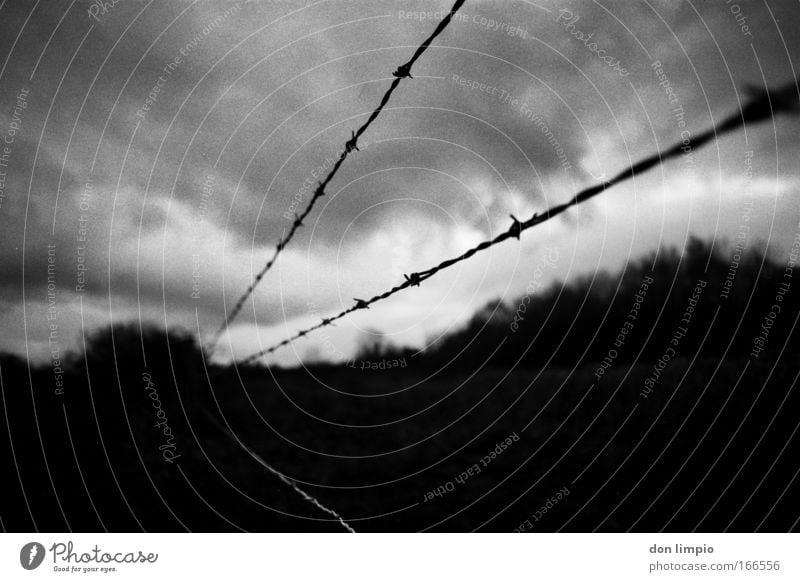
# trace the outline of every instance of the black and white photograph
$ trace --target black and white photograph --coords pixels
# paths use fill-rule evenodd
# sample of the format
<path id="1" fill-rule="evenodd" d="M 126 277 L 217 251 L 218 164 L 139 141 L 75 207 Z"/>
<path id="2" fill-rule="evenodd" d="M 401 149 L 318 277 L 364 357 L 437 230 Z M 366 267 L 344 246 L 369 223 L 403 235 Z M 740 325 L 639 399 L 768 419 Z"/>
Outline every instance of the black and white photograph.
<path id="1" fill-rule="evenodd" d="M 800 524 L 800 9 L 798 0 L 238 0 L 0 0 L 0 426 L 2 569 L 12 581 L 41 573 L 167 577 L 168 534 L 208 533 L 231 551 L 250 535 L 273 534 L 310 552 L 347 534 L 408 534 L 411 545 L 454 539 L 478 548 L 513 533 L 532 533 L 544 543 L 630 543 L 634 578 L 703 575 L 782 580 L 800 575 L 790 551 Z M 748 553 L 724 552 L 731 534 L 747 534 Z M 546 574 L 531 563 L 524 575 Z"/>

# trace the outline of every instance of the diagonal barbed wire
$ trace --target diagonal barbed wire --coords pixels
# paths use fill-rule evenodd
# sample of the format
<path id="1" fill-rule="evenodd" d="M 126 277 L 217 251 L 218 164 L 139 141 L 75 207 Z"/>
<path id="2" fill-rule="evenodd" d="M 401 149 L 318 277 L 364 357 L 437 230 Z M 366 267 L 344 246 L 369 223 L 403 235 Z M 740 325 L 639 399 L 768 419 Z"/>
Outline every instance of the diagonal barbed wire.
<path id="1" fill-rule="evenodd" d="M 288 231 L 279 241 L 271 257 L 259 272 L 228 314 L 223 323 L 213 336 L 209 345 L 215 346 L 224 332 L 241 311 L 245 303 L 253 293 L 260 282 L 272 267 L 283 250 L 290 242 L 299 228 L 303 225 L 303 221 L 310 213 L 319 199 L 325 195 L 325 189 L 337 174 L 345 159 L 354 151 L 359 151 L 358 140 L 378 117 L 386 106 L 395 90 L 403 79 L 412 78 L 411 69 L 415 63 L 449 24 L 453 16 L 462 6 L 466 0 L 457 0 L 451 9 L 440 22 L 434 31 L 417 49 L 409 61 L 397 68 L 392 74 L 395 78 L 386 92 L 377 108 L 373 111 L 368 119 L 356 130 L 351 132 L 351 137 L 345 144 L 344 149 L 326 177 L 320 182 L 303 212 L 299 215 L 295 214 L 295 219 Z"/>
<path id="2" fill-rule="evenodd" d="M 285 475 L 273 467 L 252 450 L 243 443 L 230 430 L 226 428 L 208 411 L 204 410 L 205 414 L 212 423 L 238 445 L 242 447 L 252 458 L 271 473 L 280 479 L 282 482 L 290 487 L 306 501 L 334 518 L 350 533 L 357 533 L 343 518 L 339 513 L 334 510 L 329 508 L 299 487 L 296 482 Z"/>
<path id="3" fill-rule="evenodd" d="M 417 286 L 440 271 L 448 268 L 510 238 L 519 240 L 521 232 L 556 217 L 570 208 L 585 202 L 617 184 L 646 171 L 658 164 L 694 150 L 719 135 L 733 131 L 746 124 L 760 122 L 782 112 L 800 112 L 798 80 L 776 91 L 761 90 L 755 93 L 750 101 L 742 107 L 739 113 L 732 114 L 717 125 L 701 133 L 683 140 L 665 151 L 654 154 L 628 167 L 609 180 L 587 188 L 579 192 L 569 201 L 552 206 L 540 214 L 534 213 L 532 217 L 522 222 L 512 215 L 512 223 L 509 229 L 488 240 L 481 242 L 458 256 L 444 261 L 429 269 L 404 276 L 405 281 L 383 293 L 368 299 L 354 299 L 355 304 L 339 313 L 297 333 L 270 347 L 259 351 L 242 360 L 243 364 L 251 363 L 263 356 L 270 354 L 318 329 L 328 326 L 356 311 L 369 308 L 372 304 L 385 299 L 409 287 Z"/>

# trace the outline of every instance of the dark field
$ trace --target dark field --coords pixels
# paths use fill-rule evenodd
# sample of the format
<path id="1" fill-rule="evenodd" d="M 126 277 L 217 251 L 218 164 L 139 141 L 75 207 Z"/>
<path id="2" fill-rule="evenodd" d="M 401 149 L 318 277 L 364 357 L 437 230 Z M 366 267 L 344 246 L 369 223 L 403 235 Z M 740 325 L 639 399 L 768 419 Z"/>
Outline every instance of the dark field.
<path id="1" fill-rule="evenodd" d="M 240 379 L 230 372 L 215 378 L 218 415 L 247 446 L 329 506 L 336 508 L 358 531 L 514 529 L 529 519 L 534 531 L 641 530 L 787 530 L 796 521 L 796 442 L 787 438 L 797 427 L 796 367 L 784 364 L 748 366 L 681 359 L 670 366 L 656 394 L 646 401 L 637 396 L 648 366 L 611 370 L 601 382 L 594 382 L 594 369 L 526 371 L 481 370 L 471 375 L 441 372 L 432 381 L 410 369 L 401 376 L 331 368 L 313 370 L 316 382 L 301 372 L 250 372 Z M 3 510 L 8 529 L 139 530 L 334 530 L 339 529 L 254 460 L 185 398 L 178 399 L 166 380 L 158 387 L 177 441 L 178 458 L 168 464 L 157 449 L 164 438 L 155 428 L 146 393 L 135 386 L 125 387 L 123 400 L 113 380 L 95 386 L 94 404 L 87 394 L 71 394 L 63 412 L 49 393 L 36 395 L 36 411 L 46 457 L 17 456 L 25 497 L 13 472 L 6 475 L 6 486 L 17 501 Z M 39 449 L 35 417 L 18 411 L 9 418 L 15 437 L 31 452 Z M 535 523 L 531 516 L 564 486 L 570 492 Z M 515 432 L 519 438 L 495 457 L 485 460 L 498 444 Z M 12 365 L 3 363 L 6 403 L 12 393 L 6 377 Z M 23 403 L 31 396 L 24 388 L 14 393 Z M 477 464 L 481 472 L 455 479 Z M 442 495 L 426 494 L 450 482 Z M 95 423 L 92 406 L 105 411 Z"/>
<path id="2" fill-rule="evenodd" d="M 62 395 L 57 393 L 52 370 L 31 368 L 12 356 L 2 358 L 3 416 L 12 447 L 4 438 L 5 491 L 1 518 L 9 531 L 137 531 L 341 531 L 343 526 L 260 463 L 261 458 L 359 531 L 692 531 L 784 531 L 797 528 L 800 463 L 797 442 L 798 413 L 797 302 L 793 289 L 786 294 L 761 351 L 753 351 L 780 282 L 781 268 L 763 255 L 754 256 L 738 271 L 735 291 L 721 300 L 725 262 L 701 270 L 710 252 L 697 242 L 688 252 L 640 262 L 621 275 L 547 290 L 531 302 L 515 333 L 508 331 L 515 307 L 492 304 L 463 329 L 420 354 L 386 345 L 365 346 L 363 356 L 375 362 L 402 362 L 403 366 L 319 365 L 303 369 L 210 366 L 190 335 L 120 326 L 91 338 L 86 356 L 76 355 L 66 364 Z M 649 272 L 654 280 L 636 311 L 635 326 L 620 340 L 618 334 Z M 686 325 L 681 325 L 698 279 L 707 281 Z"/>

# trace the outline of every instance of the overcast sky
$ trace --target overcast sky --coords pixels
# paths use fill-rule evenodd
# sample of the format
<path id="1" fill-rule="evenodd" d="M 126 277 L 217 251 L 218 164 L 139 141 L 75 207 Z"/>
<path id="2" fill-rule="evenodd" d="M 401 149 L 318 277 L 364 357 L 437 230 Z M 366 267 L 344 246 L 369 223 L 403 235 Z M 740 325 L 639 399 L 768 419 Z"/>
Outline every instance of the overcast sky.
<path id="1" fill-rule="evenodd" d="M 388 89 L 392 73 L 433 30 L 441 14 L 418 14 L 448 9 L 452 1 L 359 1 L 141 2 L 28 2 L 0 1 L 0 196 L 1 348 L 39 361 L 81 345 L 82 335 L 112 322 L 143 321 L 212 333 L 266 259 L 310 194 L 302 186 L 315 181 Z M 740 106 L 746 85 L 777 87 L 795 78 L 800 51 L 798 2 L 544 2 L 467 0 L 460 15 L 425 53 L 346 163 L 301 230 L 222 340 L 219 354 L 246 355 L 330 314 L 401 282 L 405 273 L 422 270 L 510 226 L 509 213 L 525 218 L 681 138 L 681 132 L 698 133 Z M 662 245 L 682 246 L 691 234 L 715 240 L 724 250 L 741 230 L 743 209 L 754 203 L 748 245 L 764 239 L 781 255 L 799 231 L 798 119 L 780 117 L 718 140 L 689 158 L 670 162 L 515 240 L 502 245 L 277 353 L 272 361 L 289 364 L 300 358 L 346 359 L 371 329 L 381 331 L 397 343 L 418 346 L 465 320 L 489 299 L 520 296 L 533 278 L 568 282 L 583 274 L 617 269 Z"/>

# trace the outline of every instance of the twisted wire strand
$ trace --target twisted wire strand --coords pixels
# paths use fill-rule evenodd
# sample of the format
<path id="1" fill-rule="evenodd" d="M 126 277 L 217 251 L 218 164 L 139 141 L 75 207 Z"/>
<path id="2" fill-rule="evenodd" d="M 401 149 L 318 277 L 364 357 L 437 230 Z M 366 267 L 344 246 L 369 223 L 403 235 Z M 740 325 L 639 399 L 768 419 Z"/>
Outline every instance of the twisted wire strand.
<path id="1" fill-rule="evenodd" d="M 358 140 L 378 117 L 403 79 L 412 78 L 411 69 L 415 63 L 449 24 L 453 16 L 462 6 L 466 0 L 457 0 L 452 8 L 440 22 L 433 32 L 417 49 L 410 60 L 393 72 L 395 78 L 376 109 L 372 112 L 367 121 L 351 134 L 351 138 L 346 143 L 344 149 L 326 177 L 319 184 L 304 210 L 299 215 L 295 215 L 295 219 L 288 231 L 278 242 L 270 258 L 235 304 L 211 339 L 209 346 L 213 348 L 218 342 L 221 336 L 241 311 L 245 303 L 253 293 L 260 282 L 272 267 L 283 250 L 293 238 L 296 232 L 303 224 L 304 219 L 309 215 L 318 200 L 326 194 L 325 190 L 329 183 L 334 179 L 345 159 L 354 151 L 358 151 Z"/>
<path id="2" fill-rule="evenodd" d="M 488 240 L 481 242 L 458 256 L 444 261 L 429 269 L 405 276 L 405 281 L 387 291 L 366 300 L 354 299 L 355 304 L 335 315 L 324 319 L 315 325 L 298 332 L 271 347 L 259 351 L 242 360 L 242 364 L 248 364 L 285 346 L 358 310 L 368 309 L 370 305 L 383 300 L 411 286 L 417 286 L 440 271 L 448 268 L 510 238 L 519 239 L 522 232 L 556 217 L 570 208 L 585 202 L 617 184 L 646 171 L 658 164 L 705 145 L 714 137 L 733 131 L 749 123 L 756 123 L 771 118 L 778 113 L 797 113 L 800 109 L 798 79 L 782 88 L 774 91 L 762 90 L 758 91 L 746 105 L 737 113 L 731 115 L 715 126 L 676 144 L 663 152 L 659 152 L 633 164 L 609 180 L 587 188 L 575 194 L 573 198 L 564 203 L 552 206 L 540 214 L 536 213 L 526 221 L 520 221 L 512 215 L 512 224 L 509 229 Z"/>
<path id="3" fill-rule="evenodd" d="M 350 533 L 357 533 L 343 518 L 339 513 L 323 504 L 317 499 L 299 487 L 296 482 L 285 475 L 273 467 L 251 449 L 243 443 L 228 429 L 222 426 L 218 420 L 207 410 L 204 410 L 205 415 L 211 420 L 214 425 L 239 446 L 240 446 L 257 462 L 284 483 L 290 487 L 307 502 L 336 519 L 344 529 Z"/>

